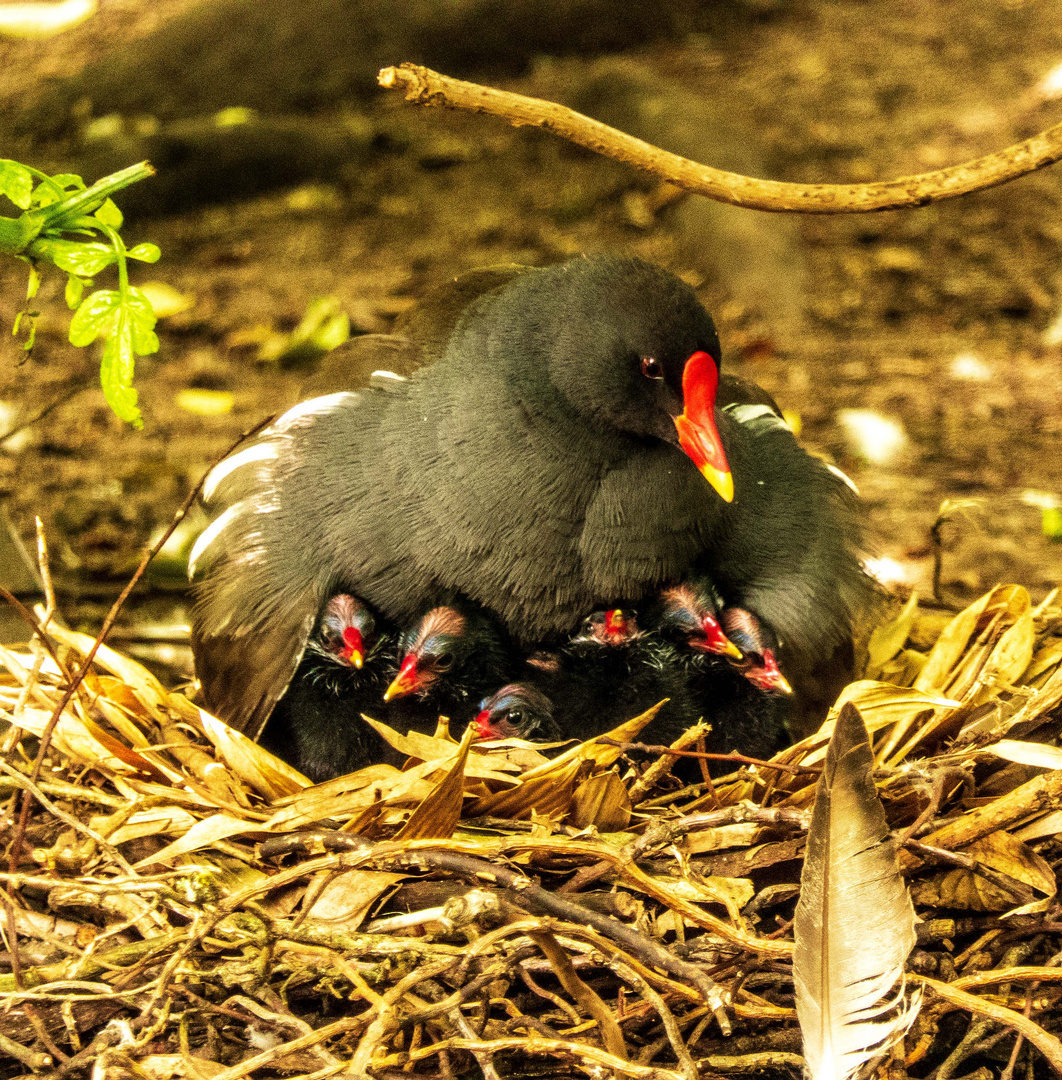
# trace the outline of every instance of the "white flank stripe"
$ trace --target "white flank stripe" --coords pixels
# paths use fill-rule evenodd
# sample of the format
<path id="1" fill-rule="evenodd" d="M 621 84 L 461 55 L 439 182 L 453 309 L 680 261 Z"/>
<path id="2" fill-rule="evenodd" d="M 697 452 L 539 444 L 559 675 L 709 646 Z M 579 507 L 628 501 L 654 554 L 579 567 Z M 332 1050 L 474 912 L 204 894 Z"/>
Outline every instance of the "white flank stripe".
<path id="1" fill-rule="evenodd" d="M 830 463 L 824 462 L 827 469 L 847 485 L 856 495 L 860 495 L 859 489 L 853 480 L 844 473 L 841 469 Z"/>
<path id="2" fill-rule="evenodd" d="M 731 414 L 739 423 L 748 424 L 757 420 L 768 420 L 772 426 L 791 431 L 790 425 L 771 408 L 764 404 L 744 404 L 727 406 L 725 411 Z"/>
<path id="3" fill-rule="evenodd" d="M 357 399 L 357 394 L 349 391 L 343 391 L 310 399 L 296 405 L 284 414 L 268 429 L 270 433 L 282 433 L 306 419 L 328 413 L 347 404 L 352 403 Z"/>
<path id="4" fill-rule="evenodd" d="M 226 510 L 205 529 L 197 539 L 189 555 L 188 568 L 189 581 L 194 578 L 197 563 L 206 550 L 229 524 L 238 516 L 246 510 L 246 500 L 241 500 Z"/>
<path id="5" fill-rule="evenodd" d="M 262 442 L 243 449 L 223 460 L 211 470 L 206 479 L 203 490 L 203 499 L 206 503 L 211 501 L 221 483 L 235 470 L 247 464 L 275 459 L 278 455 L 278 448 L 276 444 L 268 442 Z"/>

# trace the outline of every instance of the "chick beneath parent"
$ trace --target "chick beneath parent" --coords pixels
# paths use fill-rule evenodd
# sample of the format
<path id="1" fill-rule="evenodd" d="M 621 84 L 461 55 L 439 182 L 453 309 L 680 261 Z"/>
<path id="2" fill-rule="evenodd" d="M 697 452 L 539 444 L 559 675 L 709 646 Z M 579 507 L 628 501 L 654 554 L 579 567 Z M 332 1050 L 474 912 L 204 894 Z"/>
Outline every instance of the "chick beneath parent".
<path id="1" fill-rule="evenodd" d="M 858 536 L 851 492 L 824 464 L 806 454 L 761 399 L 737 380 L 719 380 L 720 349 L 712 321 L 687 285 L 661 269 L 635 259 L 595 256 L 541 269 L 485 275 L 483 291 L 446 292 L 406 321 L 409 339 L 382 338 L 363 347 L 424 364 L 408 381 L 315 399 L 293 409 L 213 471 L 204 493 L 218 514 L 193 550 L 193 647 L 207 705 L 229 722 L 256 736 L 294 673 L 319 613 L 338 581 L 392 625 L 407 626 L 441 594 L 462 596 L 495 614 L 505 634 L 523 648 L 561 643 L 585 614 L 618 599 L 636 603 L 691 574 L 708 573 L 727 603 L 752 612 L 793 651 L 817 656 L 850 637 L 852 620 L 873 592 L 857 560 Z"/>

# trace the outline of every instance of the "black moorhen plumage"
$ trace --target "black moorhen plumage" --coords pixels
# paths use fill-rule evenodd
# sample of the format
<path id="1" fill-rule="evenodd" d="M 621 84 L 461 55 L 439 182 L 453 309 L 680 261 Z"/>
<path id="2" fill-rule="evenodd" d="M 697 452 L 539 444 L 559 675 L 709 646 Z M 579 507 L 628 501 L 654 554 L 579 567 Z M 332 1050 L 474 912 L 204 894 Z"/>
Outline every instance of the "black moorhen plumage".
<path id="1" fill-rule="evenodd" d="M 642 741 L 669 744 L 698 719 L 691 699 L 685 688 L 685 674 L 670 645 L 657 636 L 641 632 L 633 610 L 607 609 L 590 615 L 576 635 L 555 650 L 533 652 L 519 681 L 546 699 L 562 737 L 583 740 L 599 735 L 636 716 L 665 698 L 670 699 L 640 736 Z"/>
<path id="2" fill-rule="evenodd" d="M 791 709 L 791 689 L 778 667 L 774 655 L 775 638 L 752 614 L 741 609 L 724 608 L 715 621 L 719 600 L 710 582 L 700 579 L 666 591 L 660 609 L 659 633 L 673 646 L 676 660 L 686 675 L 686 688 L 696 711 L 713 725 L 712 744 L 726 752 L 737 751 L 754 757 L 768 758 L 787 744 L 787 723 Z M 717 647 L 709 647 L 702 628 L 705 623 L 723 628 L 727 640 L 741 652 L 739 658 Z"/>
<path id="3" fill-rule="evenodd" d="M 705 741 L 708 752 L 723 753 L 737 751 L 754 756 L 770 756 L 785 743 L 782 711 L 767 695 L 753 686 L 735 665 L 680 637 L 673 643 L 660 634 L 640 632 L 633 613 L 598 612 L 586 622 L 597 630 L 607 623 L 624 629 L 606 635 L 583 630 L 558 650 L 534 653 L 519 683 L 509 685 L 484 701 L 475 722 L 481 739 L 515 737 L 548 742 L 557 736 L 582 740 L 601 735 L 667 697 L 667 702 L 637 738 L 645 744 L 669 745 L 702 717 L 713 725 Z M 693 759 L 680 759 L 672 771 L 687 783 L 699 779 L 699 768 Z M 720 776 L 733 768 L 728 762 L 710 762 L 709 773 Z"/>
<path id="4" fill-rule="evenodd" d="M 262 736 L 263 745 L 317 783 L 378 762 L 400 763 L 401 759 L 362 718 L 362 712 L 384 720 L 381 696 L 396 667 L 395 635 L 379 628 L 371 610 L 357 598 L 342 592 L 330 598 L 310 639 L 293 679 L 271 715 Z"/>
<path id="5" fill-rule="evenodd" d="M 821 462 L 805 453 L 785 427 L 768 421 L 738 383 L 724 380 L 715 409 L 720 348 L 712 321 L 687 285 L 658 267 L 630 258 L 594 256 L 549 267 L 487 276 L 481 293 L 425 307 L 423 340 L 407 347 L 428 365 L 385 388 L 329 395 L 296 406 L 212 472 L 204 496 L 220 510 L 193 550 L 193 646 L 206 700 L 227 722 L 256 735 L 292 675 L 318 608 L 334 581 L 344 581 L 388 620 L 407 625 L 441 591 L 462 594 L 496 613 L 512 638 L 524 646 L 559 639 L 583 614 L 618 596 L 637 602 L 698 570 L 711 574 L 729 603 L 755 611 L 793 647 L 813 653 L 849 636 L 853 618 L 871 591 L 857 559 L 858 531 L 848 490 Z"/>

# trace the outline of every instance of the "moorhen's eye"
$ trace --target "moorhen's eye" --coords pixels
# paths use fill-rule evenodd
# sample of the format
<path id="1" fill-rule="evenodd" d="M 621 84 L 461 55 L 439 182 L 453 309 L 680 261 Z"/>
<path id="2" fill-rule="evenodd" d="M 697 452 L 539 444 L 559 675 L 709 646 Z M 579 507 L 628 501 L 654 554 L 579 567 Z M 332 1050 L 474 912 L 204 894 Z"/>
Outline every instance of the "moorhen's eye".
<path id="1" fill-rule="evenodd" d="M 452 666 L 454 659 L 452 652 L 445 652 L 438 655 L 433 666 L 440 671 L 446 671 Z"/>
<path id="2" fill-rule="evenodd" d="M 656 380 L 664 378 L 662 368 L 658 360 L 652 357 L 643 357 L 641 360 L 641 370 L 643 375 L 648 378 Z"/>
<path id="3" fill-rule="evenodd" d="M 508 710 L 507 717 L 512 724 L 518 727 L 522 725 L 524 718 L 522 709 L 518 708 L 513 708 Z"/>

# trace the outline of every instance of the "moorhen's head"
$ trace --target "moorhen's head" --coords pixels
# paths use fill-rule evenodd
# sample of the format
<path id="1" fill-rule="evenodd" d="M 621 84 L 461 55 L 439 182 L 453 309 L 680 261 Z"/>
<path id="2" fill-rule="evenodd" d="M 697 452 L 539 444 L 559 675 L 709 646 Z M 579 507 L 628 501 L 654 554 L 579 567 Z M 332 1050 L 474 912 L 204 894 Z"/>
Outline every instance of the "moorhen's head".
<path id="1" fill-rule="evenodd" d="M 661 608 L 659 618 L 661 633 L 670 640 L 699 652 L 721 655 L 735 661 L 742 660 L 742 651 L 725 633 L 718 616 L 719 602 L 711 587 L 706 584 L 684 583 L 664 591 L 660 599 Z"/>
<path id="2" fill-rule="evenodd" d="M 744 660 L 738 666 L 742 673 L 751 683 L 764 692 L 788 695 L 792 693 L 792 688 L 780 670 L 776 658 L 777 641 L 773 633 L 750 612 L 742 608 L 726 607 L 721 614 L 721 623 L 727 635 L 741 650 Z"/>
<path id="3" fill-rule="evenodd" d="M 541 692 L 526 684 L 510 684 L 483 700 L 479 712 L 474 721 L 479 738 L 485 740 L 516 738 L 527 740 L 552 742 L 560 739 L 561 735 L 553 716 L 551 702 Z"/>
<path id="4" fill-rule="evenodd" d="M 714 324 L 690 287 L 665 270 L 634 258 L 598 257 L 574 260 L 519 278 L 499 298 L 497 342 L 505 349 L 522 355 L 542 357 L 548 368 L 548 381 L 568 406 L 595 428 L 614 429 L 621 435 L 664 440 L 682 449 L 726 502 L 733 499 L 733 481 L 716 424 L 715 405 L 721 350 Z M 528 380 L 542 379 L 541 372 L 529 371 Z"/>
<path id="5" fill-rule="evenodd" d="M 635 613 L 628 609 L 612 608 L 594 612 L 584 620 L 580 631 L 575 640 L 582 642 L 594 642 L 604 645 L 619 646 L 624 645 L 640 635 L 637 624 Z"/>
<path id="6" fill-rule="evenodd" d="M 466 616 L 451 606 L 438 606 L 430 610 L 420 618 L 414 626 L 402 634 L 399 641 L 400 669 L 384 693 L 384 702 L 411 694 L 427 698 L 437 687 L 440 680 L 461 669 L 473 647 Z"/>
<path id="7" fill-rule="evenodd" d="M 330 598 L 323 611 L 316 630 L 307 644 L 307 648 L 315 653 L 356 669 L 361 669 L 367 654 L 373 646 L 376 635 L 376 625 L 372 612 L 361 600 L 347 593 L 339 593 Z"/>

